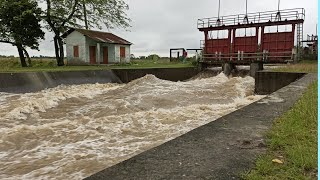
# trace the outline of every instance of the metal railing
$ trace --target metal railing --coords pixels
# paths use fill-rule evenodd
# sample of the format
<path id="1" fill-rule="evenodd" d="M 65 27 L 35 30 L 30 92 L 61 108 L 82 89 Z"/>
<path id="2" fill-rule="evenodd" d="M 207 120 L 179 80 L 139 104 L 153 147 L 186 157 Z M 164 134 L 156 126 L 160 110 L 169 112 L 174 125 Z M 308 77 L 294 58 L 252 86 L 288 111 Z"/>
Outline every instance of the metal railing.
<path id="1" fill-rule="evenodd" d="M 318 41 L 318 36 L 316 35 L 307 35 L 307 41 Z"/>
<path id="2" fill-rule="evenodd" d="M 294 60 L 295 56 L 294 52 L 289 51 L 281 52 L 268 52 L 268 51 L 253 53 L 248 53 L 240 52 L 236 53 L 232 53 L 224 54 L 216 52 L 217 53 L 211 54 L 204 54 L 203 53 L 201 62 L 239 62 L 258 61 L 264 62 L 279 61 L 285 61 Z"/>
<path id="3" fill-rule="evenodd" d="M 198 18 L 197 26 L 199 29 L 202 28 L 217 27 L 228 26 L 244 24 L 249 24 L 273 22 L 281 21 L 300 20 L 304 20 L 305 18 L 305 9 L 303 8 L 297 8 L 295 9 L 291 9 L 271 11 L 260 12 L 254 13 L 243 14 L 224 16 L 219 17 L 221 18 L 215 17 L 199 19 Z"/>

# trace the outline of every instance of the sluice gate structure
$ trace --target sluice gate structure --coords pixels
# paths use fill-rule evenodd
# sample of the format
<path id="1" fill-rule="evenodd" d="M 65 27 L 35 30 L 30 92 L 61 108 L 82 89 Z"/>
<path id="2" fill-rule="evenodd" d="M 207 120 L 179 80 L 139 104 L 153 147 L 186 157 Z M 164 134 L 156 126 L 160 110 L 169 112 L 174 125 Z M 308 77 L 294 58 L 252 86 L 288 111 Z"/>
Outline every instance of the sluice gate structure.
<path id="1" fill-rule="evenodd" d="M 257 64 L 274 63 L 284 63 L 292 61 L 297 61 L 300 57 L 303 38 L 303 25 L 305 17 L 305 9 L 301 8 L 291 9 L 242 14 L 226 16 L 221 16 L 209 18 L 198 19 L 197 28 L 204 33 L 204 39 L 201 43 L 201 47 L 203 50 L 202 57 L 200 62 L 203 66 L 214 65 L 219 65 L 230 64 L 231 69 L 235 65 L 249 65 L 253 63 Z M 227 38 L 211 37 L 213 32 L 219 33 L 219 31 L 227 31 Z M 290 30 L 285 32 L 278 32 L 278 26 L 291 26 Z M 277 32 L 266 32 L 266 27 L 277 27 Z M 246 31 L 249 29 L 254 29 L 254 35 L 247 35 Z M 245 36 L 237 36 L 237 31 L 241 31 L 245 30 Z M 261 68 L 261 65 L 257 65 L 257 68 Z"/>

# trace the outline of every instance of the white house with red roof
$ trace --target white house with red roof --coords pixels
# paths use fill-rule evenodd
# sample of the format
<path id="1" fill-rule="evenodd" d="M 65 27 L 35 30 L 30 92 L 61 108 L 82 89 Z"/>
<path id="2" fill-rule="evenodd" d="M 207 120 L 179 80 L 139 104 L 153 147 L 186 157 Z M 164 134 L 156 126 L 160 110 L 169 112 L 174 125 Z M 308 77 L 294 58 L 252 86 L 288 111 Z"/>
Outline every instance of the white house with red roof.
<path id="1" fill-rule="evenodd" d="M 86 64 L 107 64 L 126 63 L 130 63 L 130 48 L 132 43 L 126 40 L 111 33 L 98 31 L 89 30 L 72 28 L 61 37 L 65 38 L 66 46 L 67 59 L 69 65 Z"/>

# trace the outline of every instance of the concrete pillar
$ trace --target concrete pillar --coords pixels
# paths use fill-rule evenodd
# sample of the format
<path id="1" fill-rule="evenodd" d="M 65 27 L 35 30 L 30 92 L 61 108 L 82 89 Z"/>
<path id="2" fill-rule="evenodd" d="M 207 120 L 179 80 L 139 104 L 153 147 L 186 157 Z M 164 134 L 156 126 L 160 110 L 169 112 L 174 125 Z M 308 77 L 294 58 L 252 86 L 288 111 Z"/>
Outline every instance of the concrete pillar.
<path id="1" fill-rule="evenodd" d="M 198 70 L 201 71 L 205 70 L 208 66 L 207 64 L 203 63 L 200 62 L 198 65 Z"/>
<path id="2" fill-rule="evenodd" d="M 250 75 L 251 77 L 255 77 L 256 72 L 262 70 L 263 70 L 263 63 L 259 62 L 257 63 L 251 63 L 250 66 Z"/>
<path id="3" fill-rule="evenodd" d="M 225 63 L 221 66 L 224 66 L 222 68 L 225 75 L 228 76 L 230 75 L 234 67 L 231 63 Z"/>
<path id="4" fill-rule="evenodd" d="M 97 60 L 97 64 L 101 64 L 101 48 L 100 43 L 97 43 L 97 52 L 96 50 L 97 56 L 96 54 Z"/>

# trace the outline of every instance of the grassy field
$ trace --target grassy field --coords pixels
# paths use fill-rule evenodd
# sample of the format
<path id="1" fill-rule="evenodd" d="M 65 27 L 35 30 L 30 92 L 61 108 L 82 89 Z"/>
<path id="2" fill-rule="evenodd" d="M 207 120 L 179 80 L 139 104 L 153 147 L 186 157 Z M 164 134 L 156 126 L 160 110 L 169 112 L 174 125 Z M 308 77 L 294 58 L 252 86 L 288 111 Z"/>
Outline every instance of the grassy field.
<path id="1" fill-rule="evenodd" d="M 243 175 L 243 179 L 252 180 L 272 179 L 276 180 L 289 179 L 317 179 L 317 175 L 318 171 L 317 166 L 317 142 L 318 134 L 317 127 L 318 119 L 317 121 L 318 113 L 318 83 L 314 82 L 308 89 L 300 100 L 294 105 L 292 109 L 279 118 L 275 120 L 272 128 L 267 135 L 267 141 L 268 149 L 267 153 L 256 160 L 256 167 L 249 172 Z M 297 72 L 317 72 L 317 63 L 315 62 L 305 61 L 299 64 L 291 65 L 276 70 L 276 71 Z M 272 160 L 281 160 L 277 163 Z"/>
<path id="2" fill-rule="evenodd" d="M 21 67 L 20 62 L 18 58 L 0 58 L 0 72 L 24 72 L 55 71 L 70 71 L 93 70 L 116 69 L 132 69 L 155 68 L 175 68 L 194 67 L 191 62 L 181 63 L 183 62 L 170 62 L 169 59 L 160 59 L 156 61 L 154 60 L 134 60 L 129 64 L 108 65 L 82 66 L 69 66 L 57 67 L 55 59 L 51 59 L 47 58 L 45 59 L 41 59 L 37 58 L 32 60 L 32 67 L 27 67 L 25 68 Z"/>

